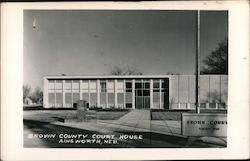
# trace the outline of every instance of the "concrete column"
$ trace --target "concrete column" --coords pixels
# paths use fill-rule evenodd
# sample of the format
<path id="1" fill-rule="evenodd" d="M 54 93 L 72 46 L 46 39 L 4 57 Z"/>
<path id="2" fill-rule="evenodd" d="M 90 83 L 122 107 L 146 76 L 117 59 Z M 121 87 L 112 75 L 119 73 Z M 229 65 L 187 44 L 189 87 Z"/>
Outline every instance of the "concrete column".
<path id="1" fill-rule="evenodd" d="M 133 79 L 132 82 L 132 108 L 135 109 L 135 79 Z"/>
<path id="2" fill-rule="evenodd" d="M 89 95 L 88 100 L 89 106 L 90 108 L 90 100 L 91 102 L 90 97 L 90 80 L 88 80 L 88 97 Z"/>
<path id="3" fill-rule="evenodd" d="M 97 107 L 100 107 L 100 80 L 97 80 L 97 86 L 96 84 L 97 92 Z"/>
<path id="4" fill-rule="evenodd" d="M 123 80 L 123 86 L 124 96 L 124 100 L 123 107 L 126 108 L 126 87 L 125 89 L 126 85 L 125 87 L 126 83 L 126 82 L 127 81 Z"/>
<path id="5" fill-rule="evenodd" d="M 55 97 L 54 103 L 54 107 L 56 107 L 56 80 L 54 80 L 54 99 Z"/>
<path id="6" fill-rule="evenodd" d="M 71 106 L 73 109 L 73 80 L 71 80 Z"/>
<path id="7" fill-rule="evenodd" d="M 117 98 L 117 80 L 115 78 L 114 83 L 114 94 L 115 104 L 114 105 L 116 109 L 118 107 Z"/>
<path id="8" fill-rule="evenodd" d="M 161 92 L 162 94 L 162 80 L 160 78 L 159 82 L 159 86 L 160 92 L 159 91 L 160 96 L 159 99 L 160 97 L 160 108 L 162 108 L 162 100 L 161 102 L 162 98 L 161 98 L 162 96 Z"/>
<path id="9" fill-rule="evenodd" d="M 79 90 L 80 100 L 82 100 L 82 80 L 80 80 L 79 83 L 80 83 L 79 86 Z"/>
<path id="10" fill-rule="evenodd" d="M 66 107 L 65 100 L 65 80 L 62 80 L 62 87 L 63 101 L 63 107 Z"/>
<path id="11" fill-rule="evenodd" d="M 150 107 L 151 109 L 154 108 L 153 101 L 153 79 L 150 79 Z"/>

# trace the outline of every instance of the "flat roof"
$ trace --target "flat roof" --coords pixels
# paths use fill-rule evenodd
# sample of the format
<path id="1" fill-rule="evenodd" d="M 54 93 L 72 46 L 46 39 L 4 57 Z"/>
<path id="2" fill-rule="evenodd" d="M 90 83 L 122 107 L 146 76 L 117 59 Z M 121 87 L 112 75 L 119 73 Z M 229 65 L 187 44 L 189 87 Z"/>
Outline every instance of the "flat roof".
<path id="1" fill-rule="evenodd" d="M 58 76 L 54 75 L 48 75 L 43 77 L 46 79 L 132 79 L 137 78 L 141 79 L 152 78 L 168 78 L 172 75 L 104 75 L 100 76 L 99 74 L 99 76 L 95 75 L 92 76 L 88 75 L 89 76 L 83 75 L 56 75 Z"/>
<path id="2" fill-rule="evenodd" d="M 46 75 L 42 78 L 49 79 L 141 79 L 158 78 L 170 78 L 172 76 L 196 76 L 194 75 Z M 203 76 L 227 76 L 229 75 L 221 74 L 208 74 L 204 75 L 200 75 Z"/>

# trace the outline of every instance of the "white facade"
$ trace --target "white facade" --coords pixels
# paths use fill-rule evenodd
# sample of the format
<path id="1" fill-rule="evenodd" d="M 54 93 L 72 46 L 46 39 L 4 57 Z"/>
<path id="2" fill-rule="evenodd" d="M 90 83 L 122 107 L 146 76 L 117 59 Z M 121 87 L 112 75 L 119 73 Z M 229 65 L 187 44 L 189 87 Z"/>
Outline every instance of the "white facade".
<path id="1" fill-rule="evenodd" d="M 165 75 L 157 76 L 136 75 L 134 76 L 44 76 L 44 108 L 68 108 L 75 107 L 77 100 L 85 100 L 89 103 L 89 107 L 116 108 L 128 108 L 147 109 L 151 108 L 162 109 L 191 109 L 196 107 L 194 106 L 195 100 L 195 75 Z M 226 108 L 227 96 L 227 75 L 201 75 L 201 86 L 200 90 L 201 96 L 200 102 L 202 103 L 202 107 L 206 108 L 217 109 Z"/>

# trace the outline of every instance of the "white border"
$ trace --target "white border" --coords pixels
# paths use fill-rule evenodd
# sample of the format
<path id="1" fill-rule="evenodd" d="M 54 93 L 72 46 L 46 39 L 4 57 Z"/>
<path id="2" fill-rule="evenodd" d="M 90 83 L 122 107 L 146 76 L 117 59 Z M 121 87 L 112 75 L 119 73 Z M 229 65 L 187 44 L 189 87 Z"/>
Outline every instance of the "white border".
<path id="1" fill-rule="evenodd" d="M 131 3 L 121 2 L 81 3 L 77 2 L 57 3 L 3 3 L 1 7 L 1 97 L 1 140 L 2 160 L 102 160 L 116 160 L 120 159 L 125 160 L 145 160 L 168 159 L 193 159 L 197 158 L 202 159 L 231 159 L 238 158 L 245 159 L 249 158 L 249 5 L 247 1 L 217 1 L 184 2 L 176 1 L 171 2 L 135 2 Z M 22 54 L 23 48 L 22 44 L 23 38 L 23 9 L 118 9 L 155 9 L 178 10 L 193 10 L 197 9 L 206 10 L 229 10 L 229 76 L 228 137 L 228 148 L 200 149 L 171 148 L 166 149 L 162 148 L 146 149 L 135 148 L 129 149 L 75 149 L 23 148 L 22 109 L 22 100 L 23 61 Z"/>

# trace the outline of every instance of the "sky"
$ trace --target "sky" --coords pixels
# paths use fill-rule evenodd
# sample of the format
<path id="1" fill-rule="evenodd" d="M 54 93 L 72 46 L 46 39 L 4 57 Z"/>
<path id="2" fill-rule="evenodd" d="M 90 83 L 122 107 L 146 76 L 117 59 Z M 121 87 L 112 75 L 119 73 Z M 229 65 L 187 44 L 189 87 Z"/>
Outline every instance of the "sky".
<path id="1" fill-rule="evenodd" d="M 30 85 L 33 89 L 38 86 L 42 88 L 43 80 L 43 75 L 59 75 L 63 74 L 70 75 L 110 75 L 110 71 L 116 66 L 123 68 L 131 68 L 143 73 L 145 75 L 150 75 L 165 74 L 169 72 L 184 74 L 194 74 L 195 70 L 196 28 L 195 30 L 196 15 L 196 11 L 185 11 L 143 10 L 139 11 L 133 10 L 43 10 L 24 10 L 24 17 L 23 61 L 24 65 L 23 71 L 24 77 L 23 84 Z M 228 35 L 228 13 L 225 11 L 202 11 L 200 19 L 201 21 L 201 58 L 202 60 L 214 50 L 217 48 L 219 42 L 225 39 Z"/>

